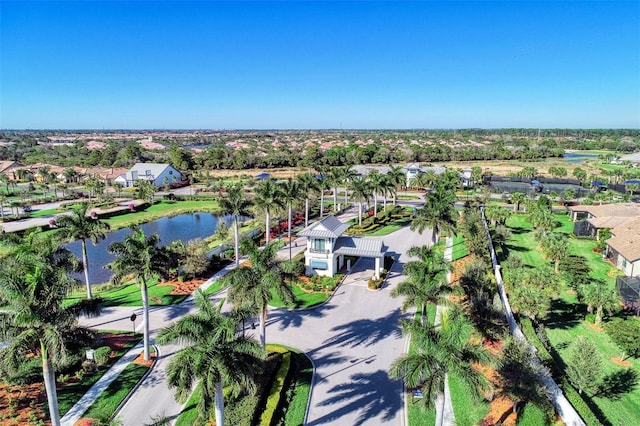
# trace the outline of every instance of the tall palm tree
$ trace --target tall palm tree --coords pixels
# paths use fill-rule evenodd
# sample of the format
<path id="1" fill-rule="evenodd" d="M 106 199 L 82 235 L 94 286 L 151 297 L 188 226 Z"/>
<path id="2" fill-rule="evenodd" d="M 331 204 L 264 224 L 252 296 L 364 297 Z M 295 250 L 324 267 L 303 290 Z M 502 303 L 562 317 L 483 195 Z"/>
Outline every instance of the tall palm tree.
<path id="1" fill-rule="evenodd" d="M 374 215 L 377 215 L 377 195 L 383 191 L 384 185 L 384 176 L 380 174 L 377 170 L 372 170 L 367 176 L 367 181 L 368 179 L 370 189 L 373 195 L 374 205 Z"/>
<path id="2" fill-rule="evenodd" d="M 146 238 L 143 229 L 133 226 L 130 234 L 123 241 L 110 244 L 108 251 L 117 257 L 108 267 L 115 272 L 112 280 L 116 283 L 120 283 L 129 277 L 133 277 L 140 285 L 143 308 L 144 336 L 144 360 L 150 360 L 149 341 L 149 305 L 147 284 L 157 275 L 164 276 L 167 272 L 167 266 L 169 262 L 168 256 L 163 248 L 158 246 L 160 239 L 157 233 Z"/>
<path id="3" fill-rule="evenodd" d="M 176 389 L 176 396 L 179 401 L 186 402 L 193 389 L 194 382 L 201 382 L 201 391 L 197 406 L 199 424 L 205 424 L 214 405 L 216 426 L 224 426 L 224 411 L 223 382 L 255 391 L 255 378 L 260 369 L 260 361 L 265 355 L 263 348 L 252 338 L 237 333 L 239 323 L 237 318 L 222 314 L 223 300 L 215 307 L 202 291 L 198 290 L 195 297 L 196 312 L 182 317 L 171 325 L 162 329 L 158 336 L 157 341 L 162 344 L 172 343 L 186 346 L 173 356 L 167 367 L 169 386 Z"/>
<path id="4" fill-rule="evenodd" d="M 397 379 L 402 378 L 409 387 L 422 387 L 424 396 L 423 401 L 426 407 L 432 408 L 437 395 L 443 393 L 447 374 L 450 373 L 462 380 L 473 397 L 479 398 L 482 390 L 488 388 L 487 379 L 471 364 L 489 364 L 490 357 L 481 344 L 470 343 L 471 326 L 462 313 L 456 310 L 447 310 L 442 316 L 441 323 L 438 327 L 420 320 L 402 321 L 404 331 L 411 334 L 415 351 L 396 360 L 392 365 L 390 371 L 390 376 Z"/>
<path id="5" fill-rule="evenodd" d="M 409 249 L 408 254 L 419 259 L 408 262 L 405 266 L 403 272 L 407 279 L 394 288 L 391 293 L 393 297 L 404 296 L 403 311 L 405 311 L 410 307 L 415 307 L 420 309 L 422 320 L 427 322 L 426 313 L 426 304 L 441 305 L 448 305 L 449 301 L 447 297 L 450 293 L 450 287 L 446 284 L 447 274 L 451 268 L 449 263 L 445 260 L 443 255 L 431 246 L 414 246 Z"/>
<path id="6" fill-rule="evenodd" d="M 388 196 L 392 194 L 394 201 L 396 197 L 397 186 L 392 182 L 391 177 L 387 174 L 382 175 L 382 180 L 380 188 L 381 192 L 383 196 L 383 211 L 387 209 L 387 204 Z"/>
<path id="7" fill-rule="evenodd" d="M 443 231 L 450 233 L 455 234 L 458 215 L 454 207 L 453 200 L 448 194 L 437 191 L 427 194 L 424 207 L 417 210 L 416 215 L 410 227 L 412 230 L 416 230 L 421 233 L 427 228 L 433 229 L 433 242 L 436 242 Z"/>
<path id="8" fill-rule="evenodd" d="M 0 350 L 0 369 L 4 372 L 15 372 L 25 361 L 25 354 L 34 353 L 40 355 L 51 423 L 55 426 L 60 426 L 60 417 L 56 390 L 55 367 L 66 365 L 72 356 L 72 348 L 79 344 L 88 346 L 91 342 L 92 334 L 87 330 L 77 325 L 77 316 L 82 310 L 78 305 L 68 306 L 63 304 L 67 295 L 76 283 L 68 274 L 78 271 L 79 263 L 67 249 L 62 249 L 52 242 L 44 240 L 37 247 L 27 242 L 16 250 L 13 256 L 6 257 L 0 264 L 0 322 L 0 340 L 8 342 L 7 346 Z"/>
<path id="9" fill-rule="evenodd" d="M 398 188 L 401 188 L 406 182 L 406 174 L 404 169 L 400 166 L 391 166 L 386 176 L 388 177 L 388 181 L 393 185 L 395 189 L 392 193 L 393 197 L 393 204 L 396 205 L 397 203 L 397 194 Z"/>
<path id="10" fill-rule="evenodd" d="M 319 183 L 317 178 L 310 173 L 304 173 L 296 177 L 300 186 L 300 191 L 305 197 L 305 228 L 308 226 L 309 210 L 310 197 L 318 193 L 319 189 Z"/>
<path id="11" fill-rule="evenodd" d="M 328 184 L 332 187 L 333 191 L 333 208 L 334 214 L 337 210 L 337 201 L 338 187 L 342 182 L 343 179 L 342 174 L 342 169 L 338 167 L 333 167 L 327 175 Z"/>
<path id="12" fill-rule="evenodd" d="M 348 205 L 349 197 L 349 188 L 354 180 L 358 178 L 357 173 L 349 166 L 343 166 L 341 169 L 342 178 L 342 182 L 344 186 L 344 192 L 345 206 Z"/>
<path id="13" fill-rule="evenodd" d="M 276 257 L 280 244 L 276 242 L 267 243 L 261 251 L 252 240 L 248 239 L 242 242 L 242 250 L 249 256 L 250 266 L 237 268 L 228 274 L 229 286 L 229 299 L 235 305 L 244 306 L 248 304 L 258 307 L 259 313 L 260 342 L 263 348 L 266 346 L 266 322 L 268 311 L 268 304 L 272 296 L 272 291 L 276 292 L 285 303 L 291 303 L 294 298 L 291 288 L 285 282 L 284 278 L 286 274 L 280 261 Z"/>
<path id="14" fill-rule="evenodd" d="M 302 195 L 300 186 L 298 182 L 292 178 L 288 178 L 287 181 L 283 182 L 281 185 L 283 197 L 288 211 L 288 235 L 289 247 L 289 260 L 293 259 L 292 258 L 292 243 L 291 239 L 292 219 L 293 208 L 296 203 L 300 200 Z"/>
<path id="15" fill-rule="evenodd" d="M 71 215 L 67 216 L 59 216 L 56 222 L 59 229 L 59 234 L 62 239 L 70 241 L 80 240 L 82 249 L 82 260 L 84 271 L 85 282 L 87 293 L 87 299 L 92 299 L 92 294 L 91 283 L 89 279 L 89 267 L 86 240 L 89 239 L 95 245 L 100 240 L 106 238 L 106 233 L 110 228 L 109 224 L 99 219 L 94 219 L 87 215 L 88 204 L 84 204 L 78 209 L 73 211 Z"/>
<path id="16" fill-rule="evenodd" d="M 280 186 L 272 179 L 266 179 L 258 184 L 255 188 L 255 194 L 254 205 L 265 211 L 266 230 L 265 241 L 268 245 L 270 238 L 270 227 L 271 213 L 275 207 L 283 208 L 284 206 L 282 190 Z"/>
<path id="17" fill-rule="evenodd" d="M 239 220 L 240 216 L 248 216 L 251 214 L 249 210 L 251 203 L 245 196 L 242 185 L 233 185 L 227 188 L 227 196 L 218 198 L 219 203 L 222 213 L 226 215 L 232 215 L 234 222 L 234 238 L 235 260 L 236 266 L 239 266 L 240 253 L 239 250 Z"/>
<path id="18" fill-rule="evenodd" d="M 351 182 L 352 194 L 354 198 L 359 204 L 359 216 L 358 214 L 359 225 L 363 224 L 362 223 L 362 212 L 363 202 L 367 201 L 371 195 L 371 189 L 368 181 L 364 179 L 356 179 Z"/>

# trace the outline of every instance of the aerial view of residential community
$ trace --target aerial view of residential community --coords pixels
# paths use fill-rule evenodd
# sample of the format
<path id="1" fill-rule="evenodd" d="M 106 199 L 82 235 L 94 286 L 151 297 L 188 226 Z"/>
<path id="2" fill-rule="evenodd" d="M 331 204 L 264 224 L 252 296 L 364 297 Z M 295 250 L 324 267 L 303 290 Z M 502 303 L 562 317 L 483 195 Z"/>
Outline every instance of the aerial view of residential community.
<path id="1" fill-rule="evenodd" d="M 0 425 L 455 426 L 497 425 L 640 426 L 640 1 L 439 2 L 205 1 L 7 1 L 0 2 Z"/>

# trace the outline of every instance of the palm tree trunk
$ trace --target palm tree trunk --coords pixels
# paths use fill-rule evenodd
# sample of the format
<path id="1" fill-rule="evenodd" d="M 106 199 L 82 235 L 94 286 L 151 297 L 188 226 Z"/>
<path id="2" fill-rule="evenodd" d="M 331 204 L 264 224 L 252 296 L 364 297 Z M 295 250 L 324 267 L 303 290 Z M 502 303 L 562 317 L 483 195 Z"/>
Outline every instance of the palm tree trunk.
<path id="1" fill-rule="evenodd" d="M 598 305 L 596 310 L 596 314 L 594 322 L 595 325 L 599 325 L 601 323 L 603 314 L 603 307 L 602 305 Z"/>
<path id="2" fill-rule="evenodd" d="M 84 274 L 87 293 L 87 299 L 90 300 L 92 299 L 92 293 L 91 284 L 89 280 L 89 270 L 86 241 L 83 238 L 81 241 L 82 249 L 82 259 L 84 270 Z"/>
<path id="3" fill-rule="evenodd" d="M 223 388 L 222 381 L 218 381 L 215 386 L 215 393 L 214 397 L 216 426 L 224 426 L 224 403 Z"/>
<path id="4" fill-rule="evenodd" d="M 43 373 L 43 377 L 46 391 L 50 417 L 52 426 L 60 426 L 60 419 L 57 396 L 55 374 L 54 368 L 48 355 L 48 351 L 43 342 L 40 340 Z"/>
<path id="5" fill-rule="evenodd" d="M 374 199 L 374 216 L 377 216 L 377 194 L 375 191 L 373 195 Z"/>
<path id="6" fill-rule="evenodd" d="M 266 348 L 266 329 L 267 309 L 268 309 L 266 305 L 262 307 L 262 311 L 260 314 L 259 319 L 260 337 L 259 335 L 260 341 L 260 343 L 263 349 Z"/>
<path id="7" fill-rule="evenodd" d="M 359 216 L 358 214 L 359 222 L 359 226 L 361 226 L 362 222 L 362 202 L 359 202 Z"/>
<path id="8" fill-rule="evenodd" d="M 288 231 L 289 251 L 289 261 L 291 261 L 292 257 L 292 248 L 291 233 L 292 211 L 292 207 L 290 206 L 288 210 Z"/>
<path id="9" fill-rule="evenodd" d="M 319 216 L 321 220 L 323 218 L 324 200 L 324 188 L 321 188 L 321 194 L 320 205 Z"/>
<path id="10" fill-rule="evenodd" d="M 305 201 L 305 228 L 308 227 L 309 206 L 309 198 L 306 198 Z"/>
<path id="11" fill-rule="evenodd" d="M 265 210 L 266 214 L 266 231 L 265 240 L 266 244 L 268 244 L 270 239 L 270 211 L 267 209 Z"/>
<path id="12" fill-rule="evenodd" d="M 336 212 L 337 210 L 337 187 L 334 187 L 333 190 L 333 203 L 334 203 L 333 207 L 333 211 Z"/>
<path id="13" fill-rule="evenodd" d="M 239 265 L 239 229 L 238 219 L 237 215 L 234 215 L 234 245 L 235 259 L 236 267 L 240 266 Z"/>
<path id="14" fill-rule="evenodd" d="M 143 307 L 143 336 L 144 358 L 145 362 L 150 360 L 149 335 L 149 312 L 148 291 L 146 282 L 143 278 L 141 285 L 141 292 Z"/>

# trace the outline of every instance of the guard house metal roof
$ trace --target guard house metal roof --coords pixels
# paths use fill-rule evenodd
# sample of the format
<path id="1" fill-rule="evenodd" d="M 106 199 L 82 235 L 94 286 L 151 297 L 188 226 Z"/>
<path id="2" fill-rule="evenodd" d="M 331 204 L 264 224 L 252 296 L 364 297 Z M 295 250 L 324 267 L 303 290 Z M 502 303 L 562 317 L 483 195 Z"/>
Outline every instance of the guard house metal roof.
<path id="1" fill-rule="evenodd" d="M 357 237 L 341 237 L 336 243 L 334 250 L 334 254 L 367 257 L 381 257 L 384 255 L 383 248 L 383 241 L 381 240 Z"/>
<path id="2" fill-rule="evenodd" d="M 298 234 L 299 236 L 322 238 L 338 238 L 351 226 L 336 219 L 333 215 L 328 215 L 320 221 L 312 224 Z"/>

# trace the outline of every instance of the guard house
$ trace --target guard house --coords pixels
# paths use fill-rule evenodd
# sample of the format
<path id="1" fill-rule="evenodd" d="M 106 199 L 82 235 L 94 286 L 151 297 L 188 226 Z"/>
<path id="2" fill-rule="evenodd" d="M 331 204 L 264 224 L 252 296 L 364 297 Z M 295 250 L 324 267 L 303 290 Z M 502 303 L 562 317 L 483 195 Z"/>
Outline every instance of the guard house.
<path id="1" fill-rule="evenodd" d="M 351 226 L 338 220 L 333 215 L 328 215 L 320 221 L 311 225 L 297 235 L 307 237 L 307 248 L 305 256 L 306 275 L 319 275 L 332 277 L 338 270 L 344 266 L 344 256 L 371 257 L 375 258 L 375 267 L 374 274 L 378 279 L 382 269 L 384 253 L 382 240 L 359 237 L 351 237 L 341 235 Z"/>

